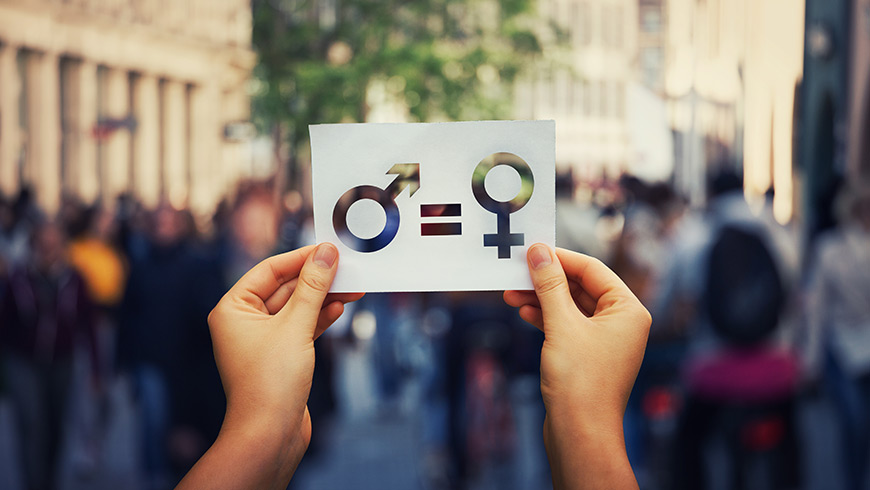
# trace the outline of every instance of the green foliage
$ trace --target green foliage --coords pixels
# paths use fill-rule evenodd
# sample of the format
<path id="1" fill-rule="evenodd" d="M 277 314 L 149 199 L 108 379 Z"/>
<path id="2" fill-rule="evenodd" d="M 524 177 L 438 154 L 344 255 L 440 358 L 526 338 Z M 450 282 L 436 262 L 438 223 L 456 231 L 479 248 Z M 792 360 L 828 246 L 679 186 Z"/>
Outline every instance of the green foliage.
<path id="1" fill-rule="evenodd" d="M 253 86 L 254 119 L 262 130 L 279 123 L 289 129 L 292 149 L 307 139 L 307 126 L 311 123 L 350 121 L 364 121 L 367 113 L 366 94 L 375 83 L 383 86 L 391 98 L 404 103 L 412 120 L 491 118 L 504 117 L 509 106 L 510 86 L 530 59 L 542 51 L 532 27 L 533 0 L 253 0 L 253 44 L 259 55 Z"/>

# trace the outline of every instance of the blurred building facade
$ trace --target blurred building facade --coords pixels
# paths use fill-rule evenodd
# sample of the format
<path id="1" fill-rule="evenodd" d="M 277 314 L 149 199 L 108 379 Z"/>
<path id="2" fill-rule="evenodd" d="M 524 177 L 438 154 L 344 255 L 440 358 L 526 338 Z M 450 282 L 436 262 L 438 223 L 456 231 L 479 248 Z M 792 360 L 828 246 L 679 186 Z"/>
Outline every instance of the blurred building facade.
<path id="1" fill-rule="evenodd" d="M 239 141 L 249 119 L 248 80 L 256 58 L 251 49 L 251 10 L 247 0 L 0 0 L 0 192 L 10 196 L 23 185 L 31 185 L 41 206 L 50 213 L 57 211 L 62 193 L 78 196 L 88 203 L 100 199 L 111 203 L 118 194 L 129 191 L 149 207 L 166 197 L 173 205 L 207 213 L 232 186 L 244 167 L 248 152 Z"/>
<path id="2" fill-rule="evenodd" d="M 667 40 L 667 0 L 638 0 L 638 76 L 641 83 L 656 94 L 663 95 L 665 86 L 665 51 Z"/>
<path id="3" fill-rule="evenodd" d="M 706 177 L 712 166 L 726 162 L 743 168 L 747 192 L 751 196 L 759 196 L 772 186 L 776 191 L 774 210 L 779 221 L 788 221 L 794 212 L 793 145 L 797 87 L 803 71 L 804 0 L 768 0 L 761 2 L 746 0 L 668 0 L 667 5 L 667 39 L 665 88 L 670 104 L 670 117 L 675 136 L 675 185 L 695 203 L 703 203 Z"/>
<path id="4" fill-rule="evenodd" d="M 589 180 L 605 176 L 616 176 L 625 170 L 632 156 L 627 118 L 627 94 L 629 81 L 635 79 L 635 62 L 638 40 L 637 18 L 638 0 L 539 0 L 541 22 L 557 26 L 555 30 L 542 29 L 540 36 L 544 50 L 544 58 L 529 77 L 519 82 L 515 90 L 515 116 L 520 119 L 556 119 L 556 165 L 563 169 L 572 168 L 576 178 Z"/>
<path id="5" fill-rule="evenodd" d="M 854 47 L 851 54 L 852 64 L 852 73 L 850 79 L 850 97 L 853 102 L 850 106 L 852 110 L 849 116 L 850 140 L 855 142 L 849 155 L 848 162 L 849 173 L 862 179 L 870 185 L 870 0 L 854 0 L 852 7 L 853 11 L 851 17 L 852 27 L 851 31 L 852 37 L 851 45 Z"/>
<path id="6" fill-rule="evenodd" d="M 870 0 L 807 0 L 805 45 L 804 50 L 805 67 L 800 100 L 801 114 L 798 148 L 800 152 L 800 168 L 799 179 L 802 190 L 802 207 L 805 233 L 807 241 L 835 224 L 833 203 L 836 192 L 841 182 L 861 179 L 864 185 L 870 185 Z"/>
<path id="7" fill-rule="evenodd" d="M 851 0 L 806 0 L 806 41 L 804 45 L 805 66 L 800 98 L 801 116 L 799 145 L 801 190 L 803 197 L 803 208 L 806 236 L 813 236 L 835 224 L 831 204 L 847 164 L 849 134 L 845 131 L 850 113 L 849 84 L 851 13 Z"/>

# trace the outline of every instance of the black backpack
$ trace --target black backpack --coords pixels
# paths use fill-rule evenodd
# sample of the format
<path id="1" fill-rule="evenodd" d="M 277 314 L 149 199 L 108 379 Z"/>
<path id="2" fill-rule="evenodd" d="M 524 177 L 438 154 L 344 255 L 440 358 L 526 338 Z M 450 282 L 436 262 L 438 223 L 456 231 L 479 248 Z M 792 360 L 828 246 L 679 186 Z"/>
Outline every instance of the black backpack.
<path id="1" fill-rule="evenodd" d="M 726 225 L 719 230 L 708 255 L 708 267 L 704 294 L 706 310 L 715 332 L 723 339 L 733 344 L 745 346 L 757 343 L 773 332 L 778 323 L 779 315 L 785 301 L 785 292 L 777 266 L 762 238 L 753 231 Z"/>

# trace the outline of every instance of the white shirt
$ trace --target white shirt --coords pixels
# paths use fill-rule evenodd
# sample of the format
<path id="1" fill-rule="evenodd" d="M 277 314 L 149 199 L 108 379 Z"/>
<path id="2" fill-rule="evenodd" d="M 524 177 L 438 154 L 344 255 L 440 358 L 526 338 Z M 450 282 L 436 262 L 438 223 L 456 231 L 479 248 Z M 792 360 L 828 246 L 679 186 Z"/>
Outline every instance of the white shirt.
<path id="1" fill-rule="evenodd" d="M 819 238 L 817 257 L 813 272 L 810 277 L 807 304 L 808 338 L 807 364 L 812 369 L 817 368 L 823 343 L 827 343 L 844 370 L 853 376 L 870 372 L 870 232 L 856 227 L 849 227 Z"/>

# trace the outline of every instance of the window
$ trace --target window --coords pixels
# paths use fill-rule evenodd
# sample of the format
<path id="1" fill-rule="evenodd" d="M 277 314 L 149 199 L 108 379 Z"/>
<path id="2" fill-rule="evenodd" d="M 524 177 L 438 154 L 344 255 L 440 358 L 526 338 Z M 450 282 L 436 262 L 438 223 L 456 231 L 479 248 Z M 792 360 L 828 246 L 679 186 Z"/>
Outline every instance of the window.
<path id="1" fill-rule="evenodd" d="M 612 29 L 612 7 L 608 6 L 602 6 L 600 27 L 601 25 L 601 40 L 604 47 L 611 47 L 612 43 L 613 30 Z"/>
<path id="2" fill-rule="evenodd" d="M 563 75 L 565 95 L 564 105 L 562 109 L 565 113 L 570 114 L 574 112 L 573 108 L 574 108 L 576 94 L 575 93 L 575 86 L 573 74 L 567 71 Z"/>
<path id="3" fill-rule="evenodd" d="M 583 107 L 583 111 L 586 116 L 593 116 L 593 103 L 592 84 L 587 80 L 583 80 L 581 84 L 582 85 Z"/>
<path id="4" fill-rule="evenodd" d="M 663 55 L 660 47 L 646 47 L 641 52 L 640 60 L 643 79 L 644 84 L 652 88 L 659 88 L 661 84 L 662 61 Z"/>
<path id="5" fill-rule="evenodd" d="M 569 17 L 569 26 L 572 42 L 575 46 L 582 44 L 583 28 L 580 10 L 580 5 L 576 3 L 572 3 L 570 6 Z"/>
<path id="6" fill-rule="evenodd" d="M 623 8 L 619 6 L 614 9 L 613 20 L 613 42 L 612 46 L 616 49 L 623 49 L 624 40 L 623 42 L 624 35 L 624 21 Z"/>
<path id="7" fill-rule="evenodd" d="M 591 44 L 593 38 L 591 17 L 592 7 L 586 2 L 580 2 L 580 23 L 581 41 L 583 45 L 587 46 Z"/>
<path id="8" fill-rule="evenodd" d="M 614 116 L 618 119 L 623 121 L 626 117 L 626 96 L 627 98 L 625 83 L 619 82 L 614 85 Z"/>
<path id="9" fill-rule="evenodd" d="M 580 115 L 584 115 L 584 104 L 583 100 L 584 94 L 584 86 L 583 81 L 574 76 L 572 79 L 573 102 L 571 108 L 572 114 Z"/>
<path id="10" fill-rule="evenodd" d="M 661 12 L 656 7 L 647 7 L 642 11 L 641 18 L 641 26 L 643 30 L 648 33 L 658 33 L 661 31 L 662 23 Z"/>

